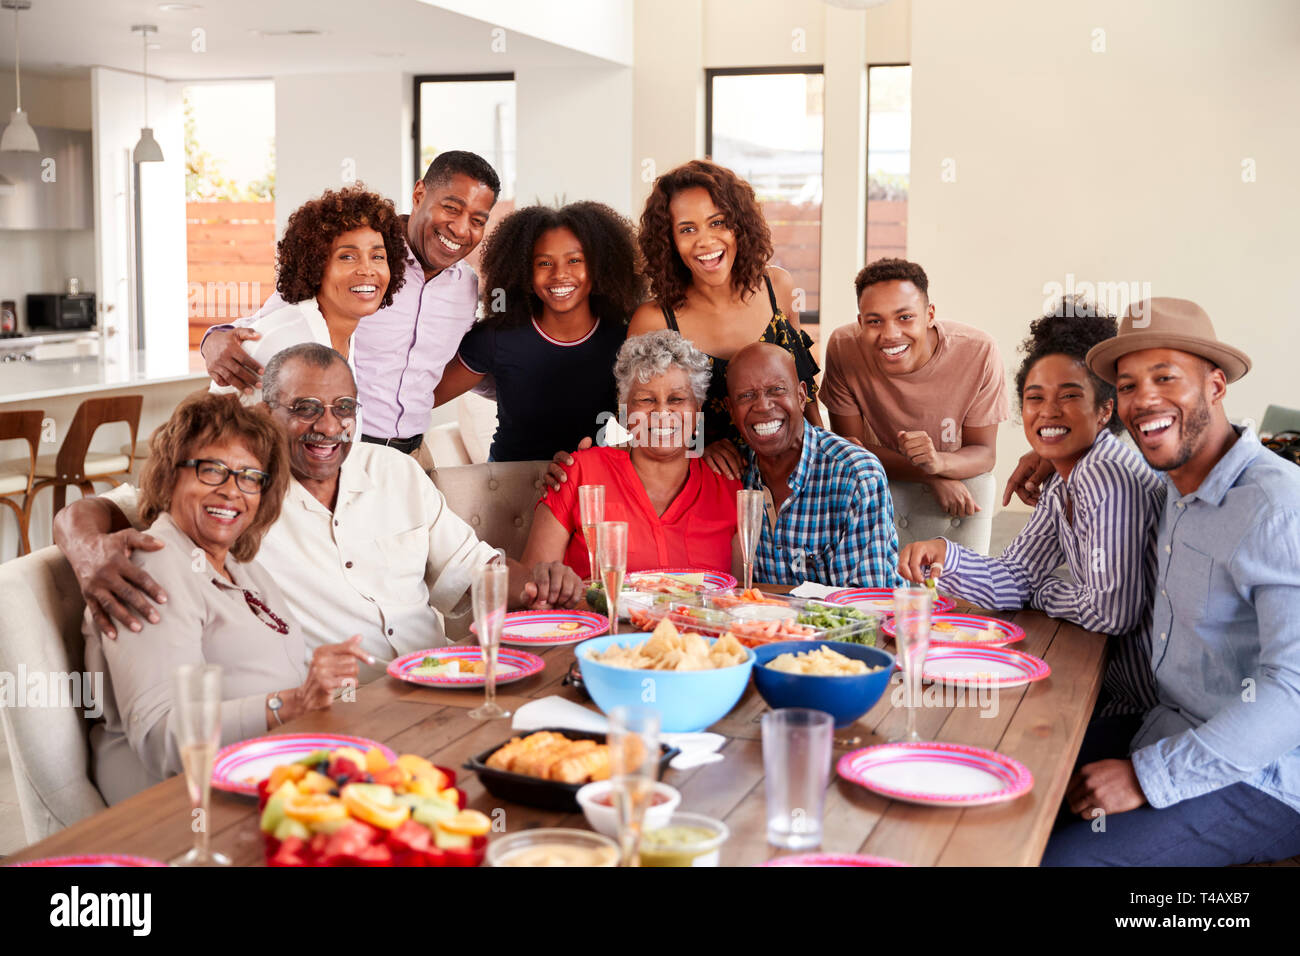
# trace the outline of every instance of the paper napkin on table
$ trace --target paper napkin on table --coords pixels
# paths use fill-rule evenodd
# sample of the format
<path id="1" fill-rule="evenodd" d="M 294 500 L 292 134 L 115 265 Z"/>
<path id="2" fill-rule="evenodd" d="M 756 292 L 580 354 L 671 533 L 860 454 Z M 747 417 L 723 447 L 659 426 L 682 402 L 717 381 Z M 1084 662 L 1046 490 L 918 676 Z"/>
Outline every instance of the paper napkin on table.
<path id="1" fill-rule="evenodd" d="M 843 588 L 829 587 L 818 583 L 805 581 L 792 590 L 790 594 L 795 597 L 810 599 L 824 599 L 831 594 Z"/>
<path id="2" fill-rule="evenodd" d="M 546 727 L 560 727 L 592 733 L 605 733 L 608 729 L 608 722 L 605 716 L 567 699 L 553 695 L 528 702 L 516 709 L 511 728 L 516 731 L 527 732 Z M 726 738 L 718 734 L 701 732 L 697 733 L 664 733 L 659 736 L 664 744 L 682 751 L 670 764 L 674 769 L 683 770 L 699 765 L 724 760 L 723 756 L 716 752 L 726 743 Z"/>

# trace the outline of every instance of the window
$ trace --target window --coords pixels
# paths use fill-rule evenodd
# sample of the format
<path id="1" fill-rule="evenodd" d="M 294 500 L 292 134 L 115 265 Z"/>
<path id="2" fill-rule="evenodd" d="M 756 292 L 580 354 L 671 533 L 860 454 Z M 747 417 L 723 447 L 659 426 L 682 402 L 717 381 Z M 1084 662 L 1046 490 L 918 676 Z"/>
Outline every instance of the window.
<path id="1" fill-rule="evenodd" d="M 189 85 L 183 89 L 186 180 L 189 340 L 190 348 L 196 350 L 206 327 L 254 313 L 275 290 L 275 103 L 273 82 L 256 81 Z"/>
<path id="2" fill-rule="evenodd" d="M 883 257 L 906 258 L 907 242 L 906 235 L 910 165 L 911 65 L 868 66 L 868 90 L 867 225 L 866 242 L 868 263 Z"/>
<path id="3" fill-rule="evenodd" d="M 824 79 L 820 67 L 784 68 L 718 69 L 706 70 L 706 153 L 716 162 L 731 169 L 753 186 L 771 231 L 775 250 L 772 264 L 786 269 L 793 277 L 801 324 L 815 326 L 818 320 L 824 102 Z M 816 338 L 816 328 L 809 328 L 809 334 Z"/>
<path id="4" fill-rule="evenodd" d="M 420 178 L 438 153 L 450 150 L 468 150 L 481 156 L 493 166 L 501 180 L 501 192 L 485 233 L 489 233 L 497 221 L 514 209 L 516 169 L 516 88 L 513 73 L 429 76 L 415 76 L 415 101 L 416 127 L 415 144 L 416 176 Z M 465 259 L 477 270 L 482 244 Z"/>

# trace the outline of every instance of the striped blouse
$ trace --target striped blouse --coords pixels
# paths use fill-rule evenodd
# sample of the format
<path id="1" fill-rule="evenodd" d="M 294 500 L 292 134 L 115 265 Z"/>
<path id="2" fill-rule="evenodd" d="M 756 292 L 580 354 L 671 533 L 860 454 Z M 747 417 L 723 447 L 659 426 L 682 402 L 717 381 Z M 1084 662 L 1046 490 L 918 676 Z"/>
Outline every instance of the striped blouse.
<path id="1" fill-rule="evenodd" d="M 1057 474 L 1050 476 L 1026 526 L 999 557 L 987 557 L 949 541 L 942 577 L 944 590 L 982 606 L 995 609 L 1035 608 L 1088 629 L 1121 637 L 1114 645 L 1104 684 L 1113 697 L 1102 713 L 1145 713 L 1157 704 L 1150 662 L 1150 624 L 1156 562 L 1154 537 L 1166 494 L 1165 484 L 1137 453 L 1107 431 L 1102 431 L 1064 483 Z M 1070 570 L 1073 582 L 1055 576 L 1053 572 L 1064 563 Z M 1073 525 L 1067 519 L 1067 498 L 1073 502 Z"/>

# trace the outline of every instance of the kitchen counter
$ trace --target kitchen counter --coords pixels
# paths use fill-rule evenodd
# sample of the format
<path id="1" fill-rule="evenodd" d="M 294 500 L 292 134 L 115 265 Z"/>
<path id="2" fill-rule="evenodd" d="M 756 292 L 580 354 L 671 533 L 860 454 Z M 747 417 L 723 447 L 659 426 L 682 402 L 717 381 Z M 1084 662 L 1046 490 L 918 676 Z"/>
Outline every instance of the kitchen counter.
<path id="1" fill-rule="evenodd" d="M 0 363 L 0 405 L 74 395 L 88 395 L 96 392 L 122 390 L 169 383 L 193 382 L 195 388 L 209 377 L 197 352 L 165 360 L 138 352 L 128 364 L 110 363 L 95 357 Z M 29 342 L 38 336 L 30 336 L 16 341 Z"/>

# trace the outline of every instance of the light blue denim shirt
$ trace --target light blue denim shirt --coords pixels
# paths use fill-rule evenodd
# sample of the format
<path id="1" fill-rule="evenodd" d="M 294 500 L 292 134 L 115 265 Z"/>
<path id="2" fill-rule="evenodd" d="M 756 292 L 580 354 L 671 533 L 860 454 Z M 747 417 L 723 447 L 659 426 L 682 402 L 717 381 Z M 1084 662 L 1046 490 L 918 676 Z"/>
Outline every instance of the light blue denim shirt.
<path id="1" fill-rule="evenodd" d="M 1158 565 L 1152 632 L 1153 661 L 1160 705 L 1150 712 L 1132 743 L 1134 768 L 1150 806 L 1161 808 L 1243 781 L 1300 811 L 1300 468 L 1263 448 L 1254 432 L 1247 428 L 1197 489 L 1181 497 L 1171 482 L 1157 537 Z"/>

